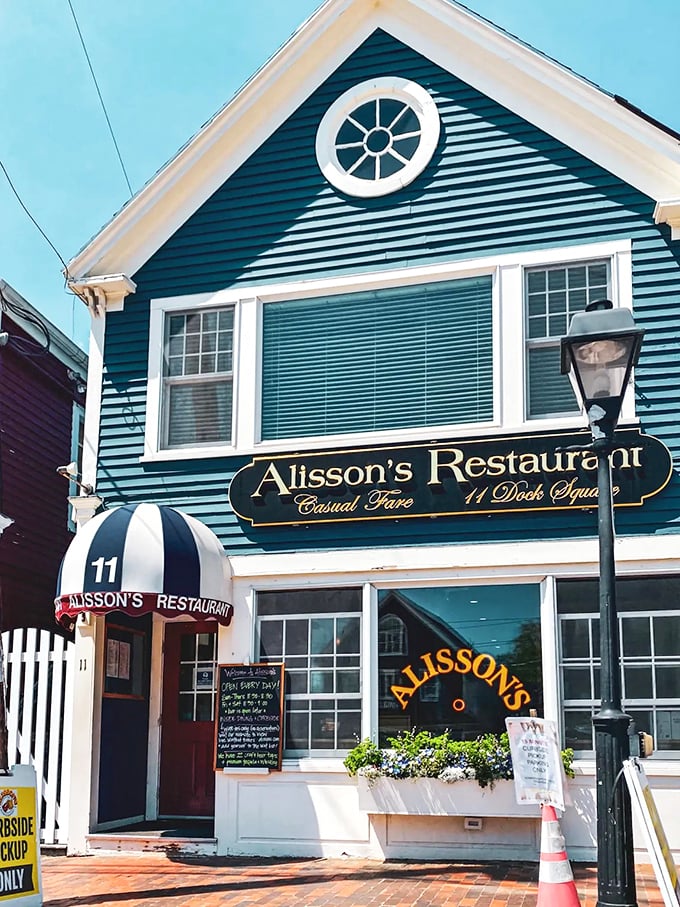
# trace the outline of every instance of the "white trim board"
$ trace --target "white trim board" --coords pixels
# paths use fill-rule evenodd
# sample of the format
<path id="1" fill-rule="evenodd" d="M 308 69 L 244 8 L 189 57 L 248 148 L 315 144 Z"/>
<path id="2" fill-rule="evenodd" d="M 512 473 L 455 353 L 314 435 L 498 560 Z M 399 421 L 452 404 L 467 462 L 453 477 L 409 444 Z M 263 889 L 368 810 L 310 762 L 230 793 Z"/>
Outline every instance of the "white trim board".
<path id="1" fill-rule="evenodd" d="M 680 196 L 680 150 L 677 139 L 617 102 L 614 98 L 451 0 L 328 0 L 201 131 L 69 262 L 68 272 L 75 281 L 96 275 L 135 273 L 154 253 L 375 29 L 382 29 L 511 110 L 658 201 Z"/>

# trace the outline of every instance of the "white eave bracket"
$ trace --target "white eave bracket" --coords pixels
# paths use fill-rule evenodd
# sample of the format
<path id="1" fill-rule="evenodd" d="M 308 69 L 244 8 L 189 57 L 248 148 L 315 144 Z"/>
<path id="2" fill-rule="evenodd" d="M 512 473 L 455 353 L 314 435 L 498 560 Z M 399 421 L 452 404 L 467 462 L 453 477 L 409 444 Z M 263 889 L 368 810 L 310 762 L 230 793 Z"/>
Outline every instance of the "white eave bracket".
<path id="1" fill-rule="evenodd" d="M 680 240 L 680 198 L 676 198 L 657 202 L 654 212 L 655 223 L 660 224 L 665 223 L 671 227 L 671 240 Z"/>
<path id="2" fill-rule="evenodd" d="M 103 312 L 122 311 L 124 307 L 124 301 L 126 296 L 136 291 L 136 284 L 124 274 L 116 274 L 76 279 L 69 279 L 67 283 L 68 288 L 83 300 L 95 317 L 102 314 Z"/>

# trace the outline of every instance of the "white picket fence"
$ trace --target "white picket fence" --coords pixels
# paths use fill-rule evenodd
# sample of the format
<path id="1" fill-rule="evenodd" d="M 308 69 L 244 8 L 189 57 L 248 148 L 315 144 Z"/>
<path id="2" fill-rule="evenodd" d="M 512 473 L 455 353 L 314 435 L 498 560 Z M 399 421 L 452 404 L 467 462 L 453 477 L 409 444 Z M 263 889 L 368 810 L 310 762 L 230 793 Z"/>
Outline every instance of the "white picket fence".
<path id="1" fill-rule="evenodd" d="M 2 633 L 2 640 L 5 662 L 7 700 L 8 750 L 9 764 L 30 764 L 35 767 L 38 784 L 38 809 L 40 816 L 41 844 L 65 844 L 67 839 L 68 817 L 68 797 L 74 668 L 74 645 L 58 635 L 45 630 L 21 629 Z"/>

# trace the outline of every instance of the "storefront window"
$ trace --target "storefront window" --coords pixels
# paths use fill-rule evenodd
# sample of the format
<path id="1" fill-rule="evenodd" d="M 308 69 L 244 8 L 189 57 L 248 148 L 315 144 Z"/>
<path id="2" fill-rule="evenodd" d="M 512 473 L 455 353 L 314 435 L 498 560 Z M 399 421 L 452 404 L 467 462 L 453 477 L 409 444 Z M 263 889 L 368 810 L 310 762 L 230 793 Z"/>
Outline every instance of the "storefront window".
<path id="1" fill-rule="evenodd" d="M 403 730 L 416 728 L 438 733 L 448 730 L 457 739 L 469 739 L 488 732 L 500 733 L 505 730 L 505 716 L 528 715 L 530 709 L 542 710 L 541 645 L 539 612 L 540 598 L 538 585 L 511 585 L 381 590 L 379 595 L 378 665 L 379 677 L 379 739 L 383 746 L 388 738 Z M 398 627 L 403 650 L 395 643 Z"/>
<path id="2" fill-rule="evenodd" d="M 356 744 L 361 730 L 361 696 L 360 679 L 361 657 L 361 589 L 319 589 L 278 592 L 263 592 L 258 595 L 259 660 L 266 662 L 285 662 L 285 685 L 284 756 L 344 754 Z"/>
<path id="3" fill-rule="evenodd" d="M 680 579 L 663 577 L 619 579 L 617 583 L 617 610 L 619 618 L 621 683 L 624 709 L 636 722 L 636 728 L 653 734 L 656 750 L 667 756 L 680 751 Z M 594 751 L 592 719 L 600 703 L 599 592 L 597 580 L 558 581 L 558 609 L 560 625 L 560 656 L 564 713 L 564 744 L 584 753 Z"/>

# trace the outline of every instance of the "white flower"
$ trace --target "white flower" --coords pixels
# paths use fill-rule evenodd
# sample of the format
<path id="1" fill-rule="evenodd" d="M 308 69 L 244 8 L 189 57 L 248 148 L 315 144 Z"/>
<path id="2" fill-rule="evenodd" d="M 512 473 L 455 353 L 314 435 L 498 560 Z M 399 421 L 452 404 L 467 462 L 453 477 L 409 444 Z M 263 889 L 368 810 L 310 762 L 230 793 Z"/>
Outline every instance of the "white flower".
<path id="1" fill-rule="evenodd" d="M 470 768 L 464 768 L 452 766 L 446 766 L 439 775 L 438 779 L 447 783 L 452 783 L 460 780 L 475 779 L 475 774 L 474 769 Z"/>

